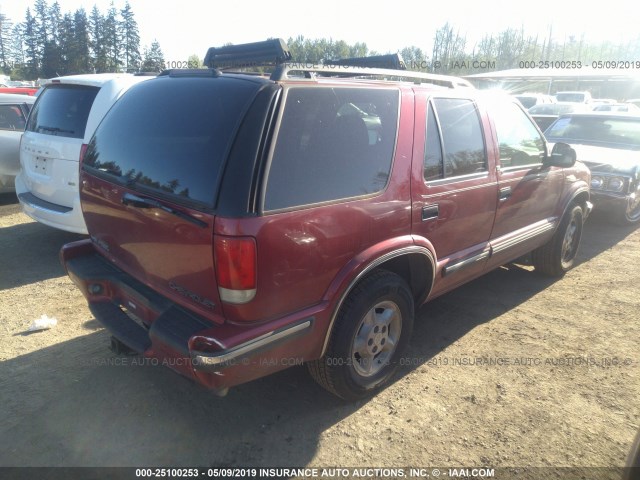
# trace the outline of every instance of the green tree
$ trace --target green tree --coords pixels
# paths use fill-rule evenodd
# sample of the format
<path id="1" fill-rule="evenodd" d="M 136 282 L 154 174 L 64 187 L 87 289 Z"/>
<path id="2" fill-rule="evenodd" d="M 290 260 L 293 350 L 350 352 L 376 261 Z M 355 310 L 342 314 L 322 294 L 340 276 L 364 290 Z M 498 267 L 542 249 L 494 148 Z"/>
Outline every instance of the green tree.
<path id="1" fill-rule="evenodd" d="M 122 46 L 121 41 L 119 27 L 118 13 L 112 1 L 104 19 L 103 26 L 103 44 L 105 49 L 107 62 L 107 71 L 112 72 L 117 72 L 122 64 L 121 51 Z"/>
<path id="2" fill-rule="evenodd" d="M 145 48 L 143 59 L 142 70 L 150 72 L 158 72 L 164 69 L 164 65 L 165 63 L 163 54 L 160 46 L 156 39 L 154 40 L 149 48 Z"/>
<path id="3" fill-rule="evenodd" d="M 120 12 L 122 20 L 119 24 L 119 34 L 122 44 L 122 51 L 125 71 L 134 71 L 139 69 L 141 62 L 139 29 L 129 2 L 126 2 L 125 6 Z"/>
<path id="4" fill-rule="evenodd" d="M 199 68 L 203 68 L 203 62 L 197 54 L 193 54 L 188 57 L 188 68 L 198 69 Z"/>
<path id="5" fill-rule="evenodd" d="M 6 73 L 10 73 L 11 53 L 11 34 L 13 25 L 6 15 L 0 13 L 0 68 Z"/>
<path id="6" fill-rule="evenodd" d="M 103 27 L 104 23 L 104 18 L 95 4 L 92 9 L 89 21 L 90 43 L 90 47 L 93 57 L 93 62 L 95 73 L 102 73 L 108 71 L 108 63 L 107 52 L 104 41 Z"/>
<path id="7" fill-rule="evenodd" d="M 27 8 L 25 20 L 23 27 L 23 34 L 25 49 L 25 53 L 24 74 L 29 78 L 38 78 L 40 70 L 40 61 L 41 57 L 40 54 L 41 48 L 39 44 L 37 33 L 37 23 L 29 8 Z"/>

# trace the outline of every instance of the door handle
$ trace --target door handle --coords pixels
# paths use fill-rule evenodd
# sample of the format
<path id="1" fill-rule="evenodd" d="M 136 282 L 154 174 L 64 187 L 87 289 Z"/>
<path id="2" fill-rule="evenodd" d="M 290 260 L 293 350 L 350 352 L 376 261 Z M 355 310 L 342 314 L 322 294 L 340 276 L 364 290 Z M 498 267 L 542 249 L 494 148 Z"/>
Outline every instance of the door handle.
<path id="1" fill-rule="evenodd" d="M 438 218 L 439 214 L 439 208 L 438 204 L 434 204 L 432 205 L 428 205 L 423 207 L 422 210 L 422 221 Z"/>
<path id="2" fill-rule="evenodd" d="M 510 198 L 512 194 L 512 190 L 511 187 L 504 187 L 499 189 L 499 201 L 505 201 Z"/>

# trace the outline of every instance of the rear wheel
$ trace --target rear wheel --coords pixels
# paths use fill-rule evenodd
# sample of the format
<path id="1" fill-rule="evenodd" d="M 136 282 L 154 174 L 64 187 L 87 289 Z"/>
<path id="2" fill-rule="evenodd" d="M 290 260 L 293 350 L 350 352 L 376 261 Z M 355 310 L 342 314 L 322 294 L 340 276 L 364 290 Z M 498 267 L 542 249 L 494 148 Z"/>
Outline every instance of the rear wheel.
<path id="1" fill-rule="evenodd" d="M 381 388 L 388 383 L 396 369 L 401 355 L 405 349 L 412 332 L 414 312 L 414 306 L 409 287 L 401 277 L 393 273 L 381 270 L 372 274 L 363 280 L 348 296 L 338 314 L 325 355 L 321 359 L 308 363 L 309 370 L 314 379 L 329 391 L 346 400 L 354 400 L 368 396 Z"/>
<path id="2" fill-rule="evenodd" d="M 562 276 L 574 265 L 581 238 L 583 227 L 583 213 L 582 208 L 578 205 L 574 205 L 569 207 L 558 228 L 551 240 L 546 244 L 540 247 L 532 252 L 532 263 L 538 271 L 551 276 Z"/>

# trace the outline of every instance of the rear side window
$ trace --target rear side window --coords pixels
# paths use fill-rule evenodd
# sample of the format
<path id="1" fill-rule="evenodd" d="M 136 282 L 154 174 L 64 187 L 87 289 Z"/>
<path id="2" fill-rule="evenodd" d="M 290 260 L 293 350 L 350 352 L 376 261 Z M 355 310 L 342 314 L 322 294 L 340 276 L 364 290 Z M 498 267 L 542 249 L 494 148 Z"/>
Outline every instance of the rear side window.
<path id="1" fill-rule="evenodd" d="M 50 85 L 40 95 L 30 115 L 26 130 L 42 134 L 73 138 L 83 138 L 89 113 L 99 89 L 99 87 L 71 85 Z"/>
<path id="2" fill-rule="evenodd" d="M 264 204 L 265 210 L 275 210 L 361 196 L 381 191 L 386 186 L 390 172 L 396 138 L 399 103 L 399 91 L 392 89 L 337 88 L 314 88 L 296 87 L 289 90 L 269 172 Z"/>
<path id="3" fill-rule="evenodd" d="M 131 88 L 111 109 L 97 129 L 89 144 L 82 167 L 95 175 L 125 186 L 195 207 L 213 208 L 221 168 L 237 127 L 261 84 L 253 81 L 225 78 L 200 78 L 188 77 L 178 78 L 162 77 L 141 83 Z"/>
<path id="4" fill-rule="evenodd" d="M 21 108 L 17 105 L 0 105 L 0 129 L 5 130 L 23 130 L 25 126 L 25 118 Z"/>

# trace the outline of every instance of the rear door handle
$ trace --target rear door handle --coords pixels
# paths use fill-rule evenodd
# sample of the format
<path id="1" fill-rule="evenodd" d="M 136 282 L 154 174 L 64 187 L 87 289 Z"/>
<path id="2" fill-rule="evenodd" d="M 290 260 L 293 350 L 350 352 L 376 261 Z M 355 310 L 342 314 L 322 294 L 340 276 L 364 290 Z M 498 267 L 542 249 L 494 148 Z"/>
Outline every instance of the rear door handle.
<path id="1" fill-rule="evenodd" d="M 499 189 L 499 199 L 501 202 L 506 200 L 510 198 L 512 194 L 512 190 L 511 187 L 504 187 Z"/>
<path id="2" fill-rule="evenodd" d="M 438 204 L 433 204 L 435 205 L 428 205 L 423 207 L 422 210 L 422 221 L 438 218 L 439 214 L 439 208 Z"/>

